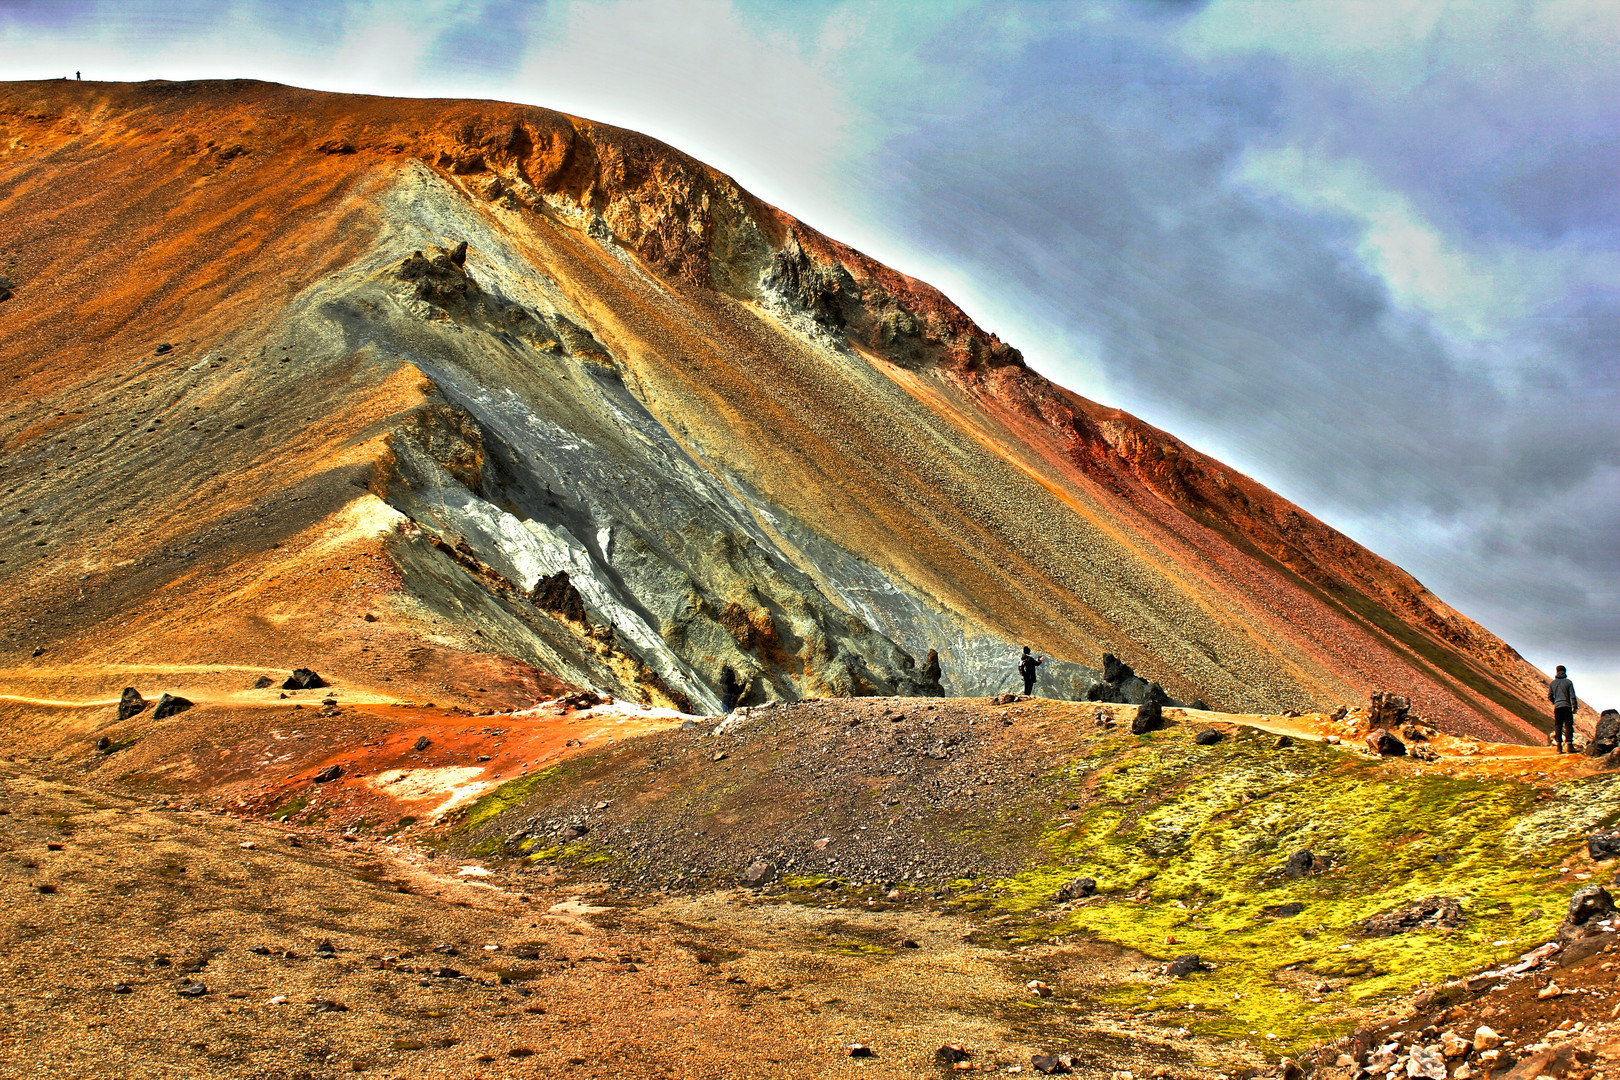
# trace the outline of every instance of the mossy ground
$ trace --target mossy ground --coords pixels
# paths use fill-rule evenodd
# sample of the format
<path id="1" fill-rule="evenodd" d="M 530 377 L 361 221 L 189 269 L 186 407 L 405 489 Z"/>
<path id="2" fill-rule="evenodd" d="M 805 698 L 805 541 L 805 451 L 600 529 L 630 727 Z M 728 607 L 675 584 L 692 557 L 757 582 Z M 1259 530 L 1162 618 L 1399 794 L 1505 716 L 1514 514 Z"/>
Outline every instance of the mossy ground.
<path id="1" fill-rule="evenodd" d="M 1040 843 L 1048 861 L 964 895 L 1021 916 L 1003 929 L 1013 941 L 1082 933 L 1163 959 L 1194 952 L 1214 968 L 1173 982 L 1122 985 L 1114 1002 L 1154 1010 L 1185 1010 L 1187 1027 L 1230 1039 L 1275 1036 L 1278 1049 L 1340 1034 L 1359 1010 L 1515 955 L 1552 936 L 1575 884 L 1557 867 L 1579 850 L 1587 829 L 1620 816 L 1620 783 L 1605 779 L 1537 788 L 1527 779 L 1480 778 L 1402 762 L 1378 761 L 1315 742 L 1276 749 L 1275 736 L 1248 728 L 1210 748 L 1194 744 L 1192 728 L 1178 728 L 1144 737 L 1112 736 L 1093 744 L 1065 770 L 1076 810 L 1051 823 Z M 1373 939 L 1359 928 L 1363 919 L 1429 896 L 1455 897 L 1466 916 L 1462 926 Z M 1331 860 L 1331 870 L 1297 880 L 1283 876 L 1287 856 L 1302 848 Z M 1083 875 L 1097 880 L 1100 896 L 1065 909 L 1051 899 L 1065 881 Z M 1294 917 L 1267 916 L 1264 909 L 1292 902 L 1305 905 Z"/>

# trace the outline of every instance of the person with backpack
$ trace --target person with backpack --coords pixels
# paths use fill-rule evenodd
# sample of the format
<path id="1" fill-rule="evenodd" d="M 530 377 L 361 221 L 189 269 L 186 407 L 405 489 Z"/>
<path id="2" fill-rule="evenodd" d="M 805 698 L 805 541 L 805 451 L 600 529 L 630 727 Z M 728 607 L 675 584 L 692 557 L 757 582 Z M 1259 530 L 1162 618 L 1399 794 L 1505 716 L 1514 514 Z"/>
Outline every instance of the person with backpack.
<path id="1" fill-rule="evenodd" d="M 1046 661 L 1045 656 L 1037 657 L 1032 655 L 1030 647 L 1026 645 L 1018 662 L 1017 669 L 1024 681 L 1024 696 L 1032 695 L 1036 677 L 1036 669 Z"/>

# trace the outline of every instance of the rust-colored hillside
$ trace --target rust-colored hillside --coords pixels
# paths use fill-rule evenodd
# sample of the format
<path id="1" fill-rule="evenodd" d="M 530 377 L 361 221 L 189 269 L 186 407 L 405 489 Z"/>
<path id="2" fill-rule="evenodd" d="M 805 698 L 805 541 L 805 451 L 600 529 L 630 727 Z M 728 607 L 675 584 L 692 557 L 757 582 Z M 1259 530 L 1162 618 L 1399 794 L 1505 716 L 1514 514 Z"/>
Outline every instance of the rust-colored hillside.
<path id="1" fill-rule="evenodd" d="M 114 695 L 134 671 L 182 671 L 226 685 L 235 671 L 315 666 L 371 700 L 491 708 L 523 704 L 568 682 L 689 711 L 717 711 L 733 671 L 742 701 L 852 694 L 980 694 L 1010 688 L 1017 644 L 1051 655 L 1043 692 L 1084 698 L 1110 651 L 1181 700 L 1252 713 L 1359 701 L 1373 688 L 1410 694 L 1419 712 L 1452 730 L 1511 740 L 1535 738 L 1546 682 L 1508 646 L 1347 537 L 1163 432 L 1054 386 L 932 288 L 876 263 L 752 197 L 726 177 L 647 137 L 537 108 L 484 102 L 412 101 L 322 94 L 251 82 L 113 85 L 50 82 L 0 85 L 0 343 L 0 646 L 13 673 L 49 664 L 65 700 Z"/>

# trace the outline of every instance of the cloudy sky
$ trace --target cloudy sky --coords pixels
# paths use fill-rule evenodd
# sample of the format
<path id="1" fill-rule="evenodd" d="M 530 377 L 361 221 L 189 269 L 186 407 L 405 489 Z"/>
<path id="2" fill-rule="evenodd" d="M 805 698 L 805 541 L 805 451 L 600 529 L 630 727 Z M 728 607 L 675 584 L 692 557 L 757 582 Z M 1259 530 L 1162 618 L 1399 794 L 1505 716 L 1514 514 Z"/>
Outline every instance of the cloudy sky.
<path id="1" fill-rule="evenodd" d="M 1125 3 L 750 3 L 739 0 L 189 3 L 0 1 L 0 79 L 52 77 L 78 70 L 95 79 L 258 77 L 325 89 L 419 96 L 488 97 L 535 103 L 639 129 L 700 157 L 817 227 L 938 285 L 1059 383 L 1134 412 L 1242 469 L 1394 561 L 1544 667 L 1568 662 L 1579 688 L 1598 708 L 1620 705 L 1620 68 L 1620 7 L 1610 0 Z"/>

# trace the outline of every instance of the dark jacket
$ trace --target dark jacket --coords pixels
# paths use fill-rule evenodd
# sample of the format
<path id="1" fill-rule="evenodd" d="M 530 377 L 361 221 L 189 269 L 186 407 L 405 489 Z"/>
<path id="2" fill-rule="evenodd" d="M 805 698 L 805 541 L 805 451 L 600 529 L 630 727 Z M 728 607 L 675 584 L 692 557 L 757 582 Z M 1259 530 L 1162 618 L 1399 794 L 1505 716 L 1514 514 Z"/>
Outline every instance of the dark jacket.
<path id="1" fill-rule="evenodd" d="M 1555 707 L 1567 707 L 1574 711 L 1578 704 L 1572 681 L 1566 677 L 1560 677 L 1552 680 L 1549 687 L 1548 697 Z"/>

